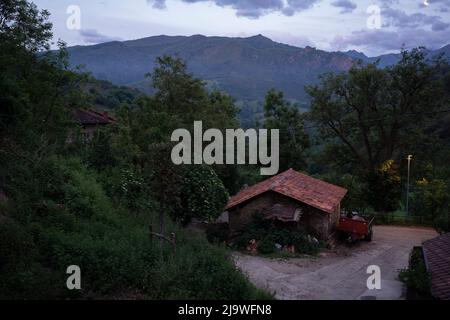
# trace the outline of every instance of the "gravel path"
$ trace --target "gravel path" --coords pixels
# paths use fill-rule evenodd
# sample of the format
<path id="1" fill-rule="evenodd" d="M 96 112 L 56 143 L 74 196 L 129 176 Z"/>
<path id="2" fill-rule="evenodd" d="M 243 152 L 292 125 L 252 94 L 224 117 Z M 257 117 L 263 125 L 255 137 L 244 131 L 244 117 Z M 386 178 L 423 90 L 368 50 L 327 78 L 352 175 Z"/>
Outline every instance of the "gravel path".
<path id="1" fill-rule="evenodd" d="M 408 257 L 413 247 L 438 235 L 433 229 L 413 227 L 377 226 L 374 229 L 374 237 L 371 243 L 362 241 L 350 246 L 346 245 L 339 245 L 335 250 L 322 252 L 319 257 L 283 260 L 257 257 L 236 253 L 234 256 L 236 264 L 249 278 L 255 285 L 274 293 L 277 299 L 296 300 L 325 300 L 382 299 L 404 299 L 404 287 L 397 277 L 399 269 L 405 268 L 408 263 Z M 368 278 L 367 269 L 369 265 L 378 265 L 381 270 L 381 290 L 368 290 L 366 284 Z"/>

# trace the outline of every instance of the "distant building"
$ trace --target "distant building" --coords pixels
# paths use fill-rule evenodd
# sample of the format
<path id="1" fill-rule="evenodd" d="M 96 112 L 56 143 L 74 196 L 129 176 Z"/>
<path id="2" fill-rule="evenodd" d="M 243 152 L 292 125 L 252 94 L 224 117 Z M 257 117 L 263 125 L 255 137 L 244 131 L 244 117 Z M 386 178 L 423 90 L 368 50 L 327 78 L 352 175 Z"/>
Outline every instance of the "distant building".
<path id="1" fill-rule="evenodd" d="M 439 237 L 423 242 L 423 254 L 427 270 L 431 278 L 431 293 L 434 298 L 442 300 L 450 300 L 450 232 Z"/>
<path id="2" fill-rule="evenodd" d="M 109 125 L 116 124 L 118 121 L 107 112 L 102 112 L 90 109 L 89 110 L 85 109 L 77 109 L 74 113 L 74 121 L 81 126 L 83 139 L 86 141 L 92 140 L 96 131 L 100 128 Z"/>
<path id="3" fill-rule="evenodd" d="M 252 221 L 256 213 L 261 213 L 265 219 L 272 220 L 281 227 L 292 229 L 302 229 L 319 239 L 328 240 L 335 230 L 339 222 L 341 207 L 341 202 L 347 193 L 347 189 L 308 176 L 291 169 L 287 171 L 241 191 L 235 196 L 231 198 L 226 208 L 231 235 L 236 234 Z"/>

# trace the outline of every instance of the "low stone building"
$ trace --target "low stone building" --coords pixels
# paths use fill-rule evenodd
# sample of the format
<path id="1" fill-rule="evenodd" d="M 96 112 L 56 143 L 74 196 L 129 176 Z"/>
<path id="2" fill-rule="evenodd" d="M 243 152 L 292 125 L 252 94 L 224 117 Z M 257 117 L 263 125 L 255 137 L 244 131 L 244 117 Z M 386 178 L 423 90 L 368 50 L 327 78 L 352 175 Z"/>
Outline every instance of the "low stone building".
<path id="1" fill-rule="evenodd" d="M 341 201 L 347 193 L 346 189 L 322 181 L 290 169 L 285 172 L 243 190 L 231 198 L 226 208 L 231 235 L 236 235 L 248 224 L 253 221 L 255 214 L 262 214 L 264 218 L 272 220 L 281 227 L 302 230 L 315 237 L 322 240 L 328 240 L 335 230 L 339 222 L 341 206 Z"/>
<path id="2" fill-rule="evenodd" d="M 78 109 L 74 111 L 74 120 L 77 124 L 81 126 L 81 133 L 84 141 L 88 141 L 92 140 L 96 132 L 99 128 L 117 123 L 117 120 L 113 117 L 107 112 L 103 112 L 90 109 Z"/>

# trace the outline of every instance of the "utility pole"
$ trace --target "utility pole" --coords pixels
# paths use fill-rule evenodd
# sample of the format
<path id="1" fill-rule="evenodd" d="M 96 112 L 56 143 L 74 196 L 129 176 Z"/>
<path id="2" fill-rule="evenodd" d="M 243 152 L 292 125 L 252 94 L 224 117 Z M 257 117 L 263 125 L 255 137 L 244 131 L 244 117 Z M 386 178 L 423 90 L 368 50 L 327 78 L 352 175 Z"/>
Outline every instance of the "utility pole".
<path id="1" fill-rule="evenodd" d="M 408 170 L 407 183 L 407 187 L 406 204 L 406 211 L 408 217 L 409 215 L 409 200 L 410 182 L 410 175 L 411 161 L 413 157 L 412 155 L 408 155 L 407 159 L 408 161 Z"/>

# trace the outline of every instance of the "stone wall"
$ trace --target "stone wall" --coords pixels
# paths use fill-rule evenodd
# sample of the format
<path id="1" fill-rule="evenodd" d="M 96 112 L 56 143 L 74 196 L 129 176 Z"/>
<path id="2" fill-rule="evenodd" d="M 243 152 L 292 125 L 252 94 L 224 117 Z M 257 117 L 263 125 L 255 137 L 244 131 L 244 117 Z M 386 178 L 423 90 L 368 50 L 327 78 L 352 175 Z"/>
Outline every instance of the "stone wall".
<path id="1" fill-rule="evenodd" d="M 229 211 L 229 223 L 231 234 L 235 235 L 253 220 L 254 214 L 260 212 L 265 209 L 270 208 L 276 204 L 281 205 L 287 210 L 294 211 L 298 208 L 302 208 L 303 214 L 298 224 L 298 229 L 303 229 L 309 234 L 323 240 L 328 240 L 329 236 L 334 230 L 339 218 L 339 216 L 336 209 L 335 214 L 329 214 L 287 197 L 273 192 L 266 192 L 235 208 Z"/>

